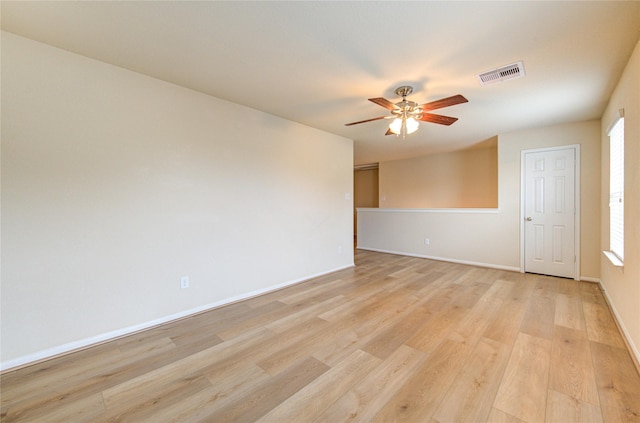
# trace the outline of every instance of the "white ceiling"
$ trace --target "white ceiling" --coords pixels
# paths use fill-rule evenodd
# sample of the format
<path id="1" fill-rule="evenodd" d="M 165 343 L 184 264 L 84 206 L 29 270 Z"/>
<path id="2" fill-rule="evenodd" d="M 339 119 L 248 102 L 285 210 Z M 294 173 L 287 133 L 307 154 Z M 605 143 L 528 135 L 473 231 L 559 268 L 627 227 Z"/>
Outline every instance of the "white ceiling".
<path id="1" fill-rule="evenodd" d="M 355 140 L 355 164 L 369 163 L 467 147 L 504 132 L 559 123 L 600 118 L 608 98 L 640 36 L 640 1 L 599 1 L 469 2 L 447 1 L 402 2 L 271 2 L 211 2 L 161 1 L 53 2 L 1 1 L 2 29 L 109 63 L 311 126 Z M 385 109 L 366 100 L 374 96 L 397 101 L 393 90 L 404 83 L 415 87 L 409 99 L 422 103 L 462 93 L 470 102 L 434 112 L 460 118 L 450 127 L 427 123 L 405 139 L 385 135 L 387 120 L 346 127 L 345 123 L 389 114 Z M 474 75 L 523 59 L 527 77 L 482 87 Z"/>

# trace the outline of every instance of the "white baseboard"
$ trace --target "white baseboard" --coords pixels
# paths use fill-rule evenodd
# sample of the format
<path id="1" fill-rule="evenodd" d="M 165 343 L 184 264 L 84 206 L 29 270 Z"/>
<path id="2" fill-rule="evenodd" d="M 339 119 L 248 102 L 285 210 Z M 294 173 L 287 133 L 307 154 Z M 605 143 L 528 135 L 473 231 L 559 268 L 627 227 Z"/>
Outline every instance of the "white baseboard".
<path id="1" fill-rule="evenodd" d="M 623 337 L 625 338 L 627 346 L 629 347 L 630 352 L 634 357 L 636 366 L 640 366 L 640 353 L 638 346 L 635 345 L 630 334 L 626 328 L 614 304 L 609 296 L 607 291 L 600 281 L 598 281 L 600 288 L 604 295 L 609 307 L 613 313 L 614 317 L 619 328 L 621 329 Z M 640 373 L 640 367 L 636 368 Z"/>
<path id="2" fill-rule="evenodd" d="M 491 268 L 501 270 L 520 272 L 520 267 L 498 265 L 500 264 L 487 263 L 462 260 L 450 258 L 431 256 L 412 253 L 395 251 L 379 249 L 364 247 L 357 246 L 357 249 L 372 251 L 391 254 L 422 258 L 440 261 L 451 262 L 460 264 L 476 266 L 480 267 Z"/>
<path id="3" fill-rule="evenodd" d="M 600 282 L 601 282 L 599 278 L 590 277 L 584 276 L 580 276 L 579 280 L 582 281 L 591 282 L 600 284 Z"/>
<path id="4" fill-rule="evenodd" d="M 47 360 L 49 359 L 110 341 L 161 325 L 220 307 L 268 293 L 318 277 L 349 268 L 354 267 L 354 263 L 330 270 L 283 283 L 243 294 L 187 310 L 135 325 L 112 331 L 47 349 L 6 361 L 0 363 L 0 371 L 5 371 Z"/>

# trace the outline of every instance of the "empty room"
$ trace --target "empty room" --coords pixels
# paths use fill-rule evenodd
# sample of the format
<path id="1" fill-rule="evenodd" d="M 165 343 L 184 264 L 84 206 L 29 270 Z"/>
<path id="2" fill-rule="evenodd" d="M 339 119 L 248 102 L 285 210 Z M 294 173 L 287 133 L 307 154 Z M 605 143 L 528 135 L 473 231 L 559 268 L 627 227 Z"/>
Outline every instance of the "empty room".
<path id="1" fill-rule="evenodd" d="M 1 422 L 640 422 L 640 1 L 1 1 L 1 152 L 0 388 Z"/>

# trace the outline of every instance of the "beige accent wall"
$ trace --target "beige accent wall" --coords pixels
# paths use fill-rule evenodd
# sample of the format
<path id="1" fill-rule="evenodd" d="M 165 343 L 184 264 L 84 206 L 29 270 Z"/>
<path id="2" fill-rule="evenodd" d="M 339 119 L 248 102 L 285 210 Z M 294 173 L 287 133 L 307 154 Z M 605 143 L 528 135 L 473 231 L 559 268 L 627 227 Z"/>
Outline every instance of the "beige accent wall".
<path id="1" fill-rule="evenodd" d="M 581 215 L 580 234 L 581 238 L 580 277 L 597 280 L 600 274 L 600 121 L 594 120 L 519 131 L 498 135 L 498 208 L 485 210 L 461 209 L 408 209 L 394 208 L 358 209 L 358 248 L 368 249 L 442 259 L 516 270 L 520 268 L 520 202 L 521 150 L 579 144 L 581 149 Z M 381 171 L 380 183 L 383 187 L 385 174 Z M 426 245 L 424 240 L 428 236 L 430 244 Z"/>
<path id="2" fill-rule="evenodd" d="M 379 184 L 378 180 L 379 170 L 377 168 L 373 169 L 354 170 L 354 237 L 358 235 L 356 233 L 357 223 L 357 213 L 355 208 L 364 207 L 377 208 L 379 204 Z"/>
<path id="3" fill-rule="evenodd" d="M 353 146 L 350 140 L 4 32 L 2 36 L 2 189 L 1 356 L 3 368 L 11 367 L 277 287 L 353 265 Z M 190 288 L 180 290 L 180 277 L 190 277 Z"/>
<path id="4" fill-rule="evenodd" d="M 497 142 L 492 142 L 488 147 L 476 148 L 380 163 L 380 206 L 386 208 L 495 208 L 498 204 L 498 177 Z"/>
<path id="5" fill-rule="evenodd" d="M 602 268 L 601 281 L 611 305 L 635 352 L 636 359 L 640 361 L 640 42 L 638 42 L 630 59 L 602 117 L 601 137 L 602 159 L 602 192 L 600 205 L 601 213 L 601 251 L 609 250 L 609 138 L 607 132 L 608 127 L 617 117 L 620 109 L 624 109 L 625 123 L 625 194 L 624 237 L 625 259 L 623 268 L 616 267 L 602 254 L 598 257 Z"/>
<path id="6" fill-rule="evenodd" d="M 379 203 L 379 184 L 378 180 L 379 176 L 379 169 L 368 169 L 364 170 L 354 170 L 354 207 L 378 207 Z"/>

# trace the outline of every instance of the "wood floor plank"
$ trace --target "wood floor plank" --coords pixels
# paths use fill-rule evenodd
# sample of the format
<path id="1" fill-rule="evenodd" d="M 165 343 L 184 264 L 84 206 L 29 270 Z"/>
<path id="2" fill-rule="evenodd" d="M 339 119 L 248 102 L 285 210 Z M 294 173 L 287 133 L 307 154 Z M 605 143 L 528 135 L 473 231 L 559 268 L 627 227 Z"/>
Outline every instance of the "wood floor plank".
<path id="1" fill-rule="evenodd" d="M 342 279 L 336 279 L 325 282 L 326 283 L 313 286 L 286 296 L 282 296 L 278 301 L 290 305 L 294 305 L 302 303 L 308 304 L 316 302 L 321 302 L 326 300 L 339 294 L 338 290 L 346 285 Z"/>
<path id="2" fill-rule="evenodd" d="M 283 370 L 291 363 L 310 355 L 311 346 L 320 342 L 327 337 L 330 332 L 330 324 L 322 319 L 316 318 L 308 321 L 301 321 L 299 325 L 284 332 L 268 336 L 262 340 L 249 342 L 246 347 L 234 354 L 212 363 L 203 370 L 207 373 L 215 372 L 230 366 L 240 360 L 246 360 L 258 365 L 269 373 L 274 375 Z"/>
<path id="3" fill-rule="evenodd" d="M 533 336 L 550 340 L 552 339 L 555 319 L 555 305 L 556 299 L 553 290 L 553 283 L 546 278 L 539 277 L 536 282 L 536 286 L 530 297 L 528 306 L 522 321 L 521 332 L 529 334 Z"/>
<path id="4" fill-rule="evenodd" d="M 35 421 L 58 422 L 62 423 L 71 422 L 77 423 L 90 422 L 94 422 L 102 416 L 105 410 L 100 394 L 93 394 L 80 400 L 61 407 L 54 407 L 47 409 L 45 414 L 34 420 Z"/>
<path id="5" fill-rule="evenodd" d="M 522 420 L 510 415 L 504 411 L 494 408 L 493 407 L 488 420 L 488 422 L 495 423 L 527 423 Z M 444 421 L 440 423 L 445 423 Z"/>
<path id="6" fill-rule="evenodd" d="M 463 284 L 463 290 L 453 284 L 452 287 L 462 295 L 456 295 L 452 303 L 466 309 L 470 309 L 474 307 L 492 286 L 487 284 L 476 282 Z"/>
<path id="7" fill-rule="evenodd" d="M 178 401 L 174 401 L 167 407 L 162 408 L 159 416 L 152 412 L 146 415 L 134 415 L 136 422 L 144 422 L 155 423 L 159 421 L 179 422 L 196 421 L 202 421 L 203 417 L 232 403 L 238 396 L 243 394 L 245 390 L 269 380 L 269 375 L 257 366 L 251 364 L 238 362 L 224 370 L 208 377 L 210 383 L 209 387 L 192 393 Z M 121 420 L 120 416 L 113 420 Z M 125 418 L 130 416 L 126 413 Z"/>
<path id="8" fill-rule="evenodd" d="M 579 288 L 581 297 L 583 303 L 602 303 L 604 300 L 601 290 L 600 285 L 595 283 L 582 283 Z"/>
<path id="9" fill-rule="evenodd" d="M 420 325 L 432 316 L 432 312 L 424 307 L 414 307 L 409 312 L 400 314 L 390 326 L 379 332 L 379 334 L 365 344 L 362 348 L 365 351 L 382 359 L 386 359 L 413 334 L 414 328 Z"/>
<path id="10" fill-rule="evenodd" d="M 281 333 L 299 325 L 301 321 L 316 319 L 318 315 L 329 311 L 350 301 L 343 295 L 336 295 L 325 300 L 303 308 L 296 312 L 287 315 L 279 319 L 264 325 L 267 328 L 275 333 Z"/>
<path id="11" fill-rule="evenodd" d="M 583 402 L 599 406 L 599 401 L 593 366 L 590 352 L 589 343 L 584 331 L 567 328 L 563 326 L 557 326 L 554 333 L 551 352 L 549 388 Z"/>
<path id="12" fill-rule="evenodd" d="M 1 390 L 0 400 L 2 405 L 10 404 L 14 406 L 18 403 L 27 401 L 34 396 L 42 396 L 44 392 L 50 391 L 54 392 L 71 381 L 86 377 L 96 368 L 96 362 L 102 365 L 119 362 L 120 354 L 117 343 L 113 342 L 108 345 L 101 345 L 96 347 L 95 354 L 89 355 L 87 350 L 80 351 L 76 354 L 61 357 L 31 366 L 22 370 L 7 373 L 0 376 Z M 77 356 L 77 360 L 72 359 Z"/>
<path id="13" fill-rule="evenodd" d="M 445 396 L 433 415 L 434 419 L 441 422 L 482 422 L 487 420 L 492 408 L 493 402 L 511 351 L 509 347 L 502 343 L 485 338 L 482 338 L 457 376 L 454 383 Z"/>
<path id="14" fill-rule="evenodd" d="M 407 289 L 415 291 L 420 291 L 435 283 L 437 280 L 438 273 L 434 272 L 426 274 L 414 272 L 407 272 L 402 277 L 394 276 L 397 279 L 395 284 L 386 288 L 390 291 L 397 289 Z"/>
<path id="15" fill-rule="evenodd" d="M 351 327 L 348 332 L 342 334 L 330 342 L 326 342 L 313 352 L 313 356 L 328 364 L 333 366 L 346 357 L 356 349 L 361 349 L 379 334 L 387 330 L 405 319 L 420 303 L 419 299 L 402 287 L 402 289 L 386 293 L 389 301 L 385 301 L 385 309 L 371 309 L 372 314 L 366 317 L 364 323 L 360 318 L 370 311 L 363 313 L 358 313 L 357 320 L 362 323 Z M 399 345 L 397 338 L 389 341 Z"/>
<path id="16" fill-rule="evenodd" d="M 459 342 L 463 342 L 473 346 L 476 344 L 482 335 L 495 318 L 499 309 L 502 304 L 502 301 L 489 295 L 484 295 L 473 307 L 453 328 L 448 338 Z"/>
<path id="17" fill-rule="evenodd" d="M 427 357 L 424 365 L 416 369 L 413 375 L 393 397 L 389 400 L 372 421 L 377 422 L 404 421 L 422 422 L 430 418 L 447 391 L 454 381 L 463 364 L 470 354 L 471 348 L 467 345 L 452 340 L 446 339 Z"/>
<path id="18" fill-rule="evenodd" d="M 177 372 L 175 370 L 173 375 L 169 375 L 165 368 L 159 369 L 164 374 L 158 375 L 158 371 L 149 373 L 116 386 L 107 389 L 102 392 L 105 407 L 108 409 L 113 408 L 127 408 L 131 401 L 135 403 L 161 397 L 165 392 L 179 389 L 183 389 L 199 380 L 206 389 L 210 384 L 202 380 L 202 376 L 192 372 L 183 373 L 184 366 L 176 366 Z"/>
<path id="19" fill-rule="evenodd" d="M 551 341 L 524 333 L 520 333 L 517 339 L 494 403 L 494 407 L 520 419 L 527 422 L 540 422 L 545 420 L 549 365 L 550 359 Z"/>
<path id="20" fill-rule="evenodd" d="M 356 350 L 350 356 L 310 383 L 258 420 L 258 422 L 294 422 L 313 421 L 345 393 L 383 361 L 361 350 Z M 322 391 L 322 395 L 317 394 Z"/>
<path id="21" fill-rule="evenodd" d="M 351 317 L 356 310 L 366 310 L 374 307 L 376 303 L 379 303 L 386 294 L 383 292 L 370 286 L 359 286 L 354 291 L 348 301 L 332 309 L 318 315 L 319 318 L 329 321 L 337 321 Z"/>
<path id="22" fill-rule="evenodd" d="M 340 282 L 351 283 L 356 277 L 354 268 L 348 268 L 336 272 L 314 278 L 273 291 L 272 291 L 238 302 L 252 309 L 258 309 L 265 305 L 276 301 L 280 301 L 284 298 L 306 291 L 315 287 L 333 283 L 339 286 Z"/>
<path id="23" fill-rule="evenodd" d="M 232 342 L 227 342 L 215 346 L 134 378 L 115 386 L 103 390 L 106 407 L 120 403 L 127 398 L 134 397 L 140 393 L 153 392 L 162 389 L 164 385 L 187 378 L 187 382 L 191 375 L 211 365 L 212 362 L 222 360 L 227 357 L 232 357 L 244 348 L 248 348 L 260 339 L 267 339 L 272 335 L 264 329 L 259 329 L 243 338 L 239 338 Z"/>
<path id="24" fill-rule="evenodd" d="M 301 336 L 292 343 L 287 343 L 282 345 L 274 351 L 263 357 L 261 355 L 255 358 L 256 364 L 272 375 L 276 375 L 288 367 L 289 363 L 297 361 L 304 357 L 310 356 L 322 346 L 326 348 L 328 344 L 333 349 L 336 342 L 342 342 L 342 335 L 349 334 L 353 326 L 352 322 L 346 321 L 335 324 L 322 323 L 322 328 L 310 331 L 305 336 Z M 323 322 L 322 318 L 317 321 Z"/>
<path id="25" fill-rule="evenodd" d="M 157 343 L 153 342 L 146 350 L 145 355 L 132 355 L 128 351 L 117 356 L 102 356 L 102 361 L 94 362 L 92 367 L 83 369 L 86 371 L 80 373 L 74 372 L 73 376 L 52 381 L 50 386 L 42 388 L 34 387 L 24 397 L 20 398 L 9 407 L 5 408 L 5 412 L 17 416 L 35 415 L 45 411 L 51 407 L 55 408 L 64 407 L 78 401 L 83 401 L 86 397 L 123 382 L 155 370 L 184 357 L 175 347 L 169 345 L 168 349 L 157 348 Z M 74 368 L 73 361 L 69 355 L 61 358 L 67 364 L 59 368 L 63 373 L 69 375 L 68 369 Z M 10 394 L 13 389 L 7 389 L 4 381 L 0 379 L 0 389 L 4 396 L 5 392 Z M 10 421 L 19 421 L 23 418 L 11 418 Z M 32 421 L 28 418 L 23 417 L 27 421 Z M 39 378 L 35 377 L 36 384 Z M 34 380 L 29 377 L 25 380 Z"/>
<path id="26" fill-rule="evenodd" d="M 560 294 L 566 295 L 570 297 L 579 298 L 581 295 L 580 285 L 590 282 L 583 282 L 565 278 L 558 278 L 557 281 L 557 293 Z M 596 285 L 595 283 L 591 283 L 592 285 Z"/>
<path id="27" fill-rule="evenodd" d="M 201 414 L 205 414 L 215 408 L 222 403 L 219 397 L 210 389 L 205 389 L 188 396 L 181 401 L 174 403 L 171 407 L 163 408 L 160 416 L 156 415 L 152 412 L 145 416 L 136 416 L 135 423 L 147 423 L 170 422 L 181 423 L 194 422 L 202 422 Z M 124 416 L 112 418 L 109 422 L 118 423 L 125 420 L 130 416 L 124 415 Z"/>
<path id="28" fill-rule="evenodd" d="M 503 302 L 509 300 L 512 296 L 513 291 L 517 285 L 515 282 L 505 279 L 499 278 L 495 278 L 491 283 L 489 288 L 490 294 L 493 297 L 502 300 Z"/>
<path id="29" fill-rule="evenodd" d="M 406 288 L 418 291 L 423 291 L 429 292 L 433 288 L 433 284 L 444 276 L 444 273 L 433 270 L 422 273 L 418 271 L 415 272 L 416 277 L 414 278 L 405 285 Z"/>
<path id="30" fill-rule="evenodd" d="M 483 335 L 483 336 L 511 346 L 513 345 L 519 332 L 527 307 L 528 301 L 534 286 L 531 284 L 520 282 L 520 285 L 514 283 L 506 296 L 502 298 L 503 302 L 496 313 L 496 317 L 489 324 Z"/>
<path id="31" fill-rule="evenodd" d="M 262 383 L 258 384 L 243 395 L 236 396 L 235 400 L 226 406 L 217 409 L 203 417 L 205 421 L 216 421 L 223 422 L 244 421 L 248 422 L 256 421 L 261 417 L 280 405 L 293 395 L 299 392 L 331 368 L 311 357 L 291 365 L 284 371 Z"/>
<path id="32" fill-rule="evenodd" d="M 386 360 L 373 370 L 355 386 L 343 395 L 330 407 L 317 418 L 317 422 L 369 422 L 390 399 L 403 385 L 408 378 L 412 375 L 416 368 L 423 364 L 426 359 L 426 354 L 401 344 Z"/>
<path id="33" fill-rule="evenodd" d="M 217 398 L 231 398 L 236 392 L 240 391 L 246 386 L 258 384 L 271 379 L 270 375 L 257 365 L 246 360 L 235 360 L 217 368 L 211 371 L 205 372 L 205 376 L 209 379 L 212 389 L 207 389 Z"/>
<path id="34" fill-rule="evenodd" d="M 192 331 L 187 333 L 183 333 L 170 337 L 171 341 L 178 347 L 191 349 L 195 352 L 200 351 L 219 344 L 224 341 L 216 335 L 214 335 L 206 329 L 196 331 Z"/>
<path id="35" fill-rule="evenodd" d="M 451 306 L 448 308 L 444 308 L 435 313 L 432 317 L 422 324 L 414 329 L 414 334 L 404 344 L 424 352 L 429 353 L 436 349 L 446 337 L 453 327 L 466 315 L 468 311 L 456 306 Z"/>
<path id="36" fill-rule="evenodd" d="M 93 422 L 100 418 L 103 414 L 105 410 L 103 402 L 100 393 L 95 393 L 87 396 L 83 395 L 77 396 L 71 401 L 64 401 L 64 396 L 60 395 L 48 402 L 47 407 L 37 406 L 13 407 L 4 411 L 3 410 L 1 422 L 48 422 L 63 423 L 72 421 L 75 422 Z"/>
<path id="37" fill-rule="evenodd" d="M 640 422 L 640 377 L 631 361 L 627 350 L 613 346 L 591 341 L 590 346 L 602 412 L 604 421 L 615 422 Z"/>
<path id="38" fill-rule="evenodd" d="M 586 320 L 587 333 L 589 340 L 621 348 L 626 348 L 625 343 L 618 330 L 608 307 L 604 301 L 600 301 L 596 303 L 588 302 L 583 302 L 583 308 Z"/>
<path id="39" fill-rule="evenodd" d="M 224 340 L 232 339 L 240 335 L 261 327 L 270 322 L 275 321 L 290 314 L 296 310 L 295 308 L 279 301 L 276 301 L 265 305 L 253 310 L 257 313 L 252 318 L 246 319 L 239 323 L 231 326 L 224 330 L 215 332 L 217 336 Z"/>
<path id="40" fill-rule="evenodd" d="M 603 423 L 602 413 L 599 406 L 584 402 L 572 397 L 553 390 L 549 390 L 547 402 L 547 406 L 546 423 L 567 423 L 571 422 L 582 423 Z"/>
<path id="41" fill-rule="evenodd" d="M 413 291 L 402 288 L 397 290 L 382 292 L 386 297 L 384 301 L 384 308 L 374 308 L 370 310 L 357 310 L 353 316 L 361 322 L 354 327 L 354 331 L 362 337 L 366 336 L 368 340 L 375 331 L 380 332 L 394 325 L 399 319 L 404 318 L 407 312 L 422 303 L 418 296 L 413 295 Z"/>
<path id="42" fill-rule="evenodd" d="M 244 303 L 240 302 L 223 306 L 214 310 L 205 311 L 186 318 L 179 319 L 157 327 L 128 336 L 118 340 L 118 345 L 122 351 L 126 350 L 137 344 L 146 343 L 148 339 L 153 339 L 159 337 L 167 337 L 172 335 L 204 332 L 213 333 L 223 330 L 244 320 L 255 316 L 255 312 Z M 187 326 L 190 330 L 185 330 Z"/>
<path id="43" fill-rule="evenodd" d="M 581 299 L 579 296 L 572 295 L 558 294 L 556 297 L 556 302 L 554 324 L 578 330 L 585 330 L 586 326 Z"/>
<path id="44" fill-rule="evenodd" d="M 482 284 L 493 285 L 495 281 L 499 279 L 503 272 L 503 271 L 495 269 L 490 269 L 472 266 L 469 271 L 462 276 L 457 279 L 456 283 L 466 285 L 474 285 L 479 283 Z"/>
<path id="45" fill-rule="evenodd" d="M 206 409 L 211 411 L 224 406 L 234 400 L 236 396 L 253 386 L 266 383 L 271 380 L 271 376 L 258 366 L 245 360 L 238 360 L 216 370 L 205 374 L 210 383 L 211 387 L 205 391 L 209 393 L 209 397 L 202 401 L 197 408 L 202 410 Z M 184 408 L 185 412 L 189 413 L 191 412 L 189 408 Z M 175 404 L 172 409 L 176 408 Z"/>
<path id="46" fill-rule="evenodd" d="M 159 421 L 166 410 L 171 409 L 174 405 L 182 402 L 191 396 L 210 388 L 211 386 L 207 378 L 201 375 L 195 375 L 176 381 L 168 382 L 164 387 L 142 395 L 133 397 L 116 404 L 112 404 L 100 418 L 104 422 L 135 423 L 146 420 L 154 420 Z"/>

